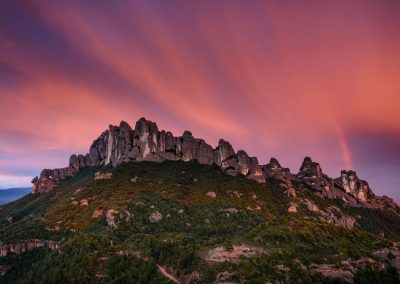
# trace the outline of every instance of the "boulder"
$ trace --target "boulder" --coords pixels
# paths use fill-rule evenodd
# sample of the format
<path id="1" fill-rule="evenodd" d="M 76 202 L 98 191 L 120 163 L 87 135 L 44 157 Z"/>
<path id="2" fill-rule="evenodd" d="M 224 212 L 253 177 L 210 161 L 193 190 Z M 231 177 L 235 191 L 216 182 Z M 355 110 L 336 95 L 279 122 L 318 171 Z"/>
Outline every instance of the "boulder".
<path id="1" fill-rule="evenodd" d="M 6 217 L 6 221 L 10 224 L 12 224 L 14 220 L 13 216 L 9 215 Z"/>
<path id="2" fill-rule="evenodd" d="M 134 219 L 134 214 L 126 210 L 122 213 L 120 213 L 120 218 L 125 220 L 125 222 L 129 222 Z"/>
<path id="3" fill-rule="evenodd" d="M 305 204 L 307 208 L 310 212 L 319 212 L 319 208 L 315 203 L 308 199 L 304 199 L 303 202 L 304 206 Z"/>
<path id="4" fill-rule="evenodd" d="M 207 192 L 206 195 L 207 196 L 213 199 L 215 199 L 217 196 L 215 192 Z"/>
<path id="5" fill-rule="evenodd" d="M 105 173 L 97 172 L 95 174 L 95 180 L 111 179 L 112 177 L 112 173 L 108 172 Z"/>
<path id="6" fill-rule="evenodd" d="M 236 208 L 227 208 L 222 211 L 232 214 L 235 214 L 239 212 Z"/>
<path id="7" fill-rule="evenodd" d="M 102 209 L 98 209 L 94 210 L 94 211 L 92 215 L 92 218 L 96 219 L 102 217 L 104 210 Z"/>
<path id="8" fill-rule="evenodd" d="M 117 217 L 118 211 L 111 209 L 106 212 L 106 221 L 109 227 L 116 229 L 118 228 L 117 221 Z"/>
<path id="9" fill-rule="evenodd" d="M 291 213 L 297 213 L 298 209 L 297 211 L 297 205 L 295 204 L 291 204 L 288 209 L 288 212 Z"/>
<path id="10" fill-rule="evenodd" d="M 162 220 L 163 219 L 163 215 L 160 212 L 156 211 L 152 213 L 149 217 L 149 221 L 152 223 L 156 223 Z"/>

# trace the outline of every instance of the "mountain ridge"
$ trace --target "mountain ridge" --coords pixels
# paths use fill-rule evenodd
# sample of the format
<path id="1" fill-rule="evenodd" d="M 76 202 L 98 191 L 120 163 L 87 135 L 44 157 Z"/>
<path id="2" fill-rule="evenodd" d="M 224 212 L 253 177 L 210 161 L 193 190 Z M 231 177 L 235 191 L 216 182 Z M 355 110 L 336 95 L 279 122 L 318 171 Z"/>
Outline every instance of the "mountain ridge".
<path id="1" fill-rule="evenodd" d="M 357 173 L 352 170 L 342 170 L 339 177 L 332 178 L 323 173 L 321 166 L 309 157 L 305 157 L 298 173 L 293 175 L 288 168 L 282 167 L 277 159 L 271 158 L 268 164 L 260 165 L 257 157 L 250 157 L 243 149 L 235 152 L 231 144 L 223 139 L 219 140 L 218 145 L 214 148 L 203 139 L 194 137 L 191 131 L 185 130 L 182 135 L 176 137 L 169 131 L 159 130 L 156 123 L 142 117 L 135 124 L 134 130 L 126 121 L 121 121 L 119 126 L 110 125 L 98 138 L 93 141 L 87 154 L 83 155 L 71 155 L 68 167 L 56 169 L 44 169 L 39 176 L 32 180 L 32 193 L 48 192 L 53 189 L 59 181 L 67 177 L 73 176 L 81 169 L 88 166 L 105 166 L 110 164 L 114 167 L 126 162 L 137 162 L 144 161 L 161 162 L 167 160 L 180 160 L 184 161 L 197 160 L 200 164 L 217 165 L 228 174 L 234 176 L 240 174 L 259 183 L 265 183 L 267 178 L 274 178 L 280 180 L 284 187 L 292 188 L 292 181 L 300 181 L 312 189 L 320 197 L 332 199 L 340 199 L 350 206 L 374 208 L 378 209 L 389 208 L 398 208 L 397 203 L 389 197 L 375 195 L 367 181 L 358 178 Z"/>

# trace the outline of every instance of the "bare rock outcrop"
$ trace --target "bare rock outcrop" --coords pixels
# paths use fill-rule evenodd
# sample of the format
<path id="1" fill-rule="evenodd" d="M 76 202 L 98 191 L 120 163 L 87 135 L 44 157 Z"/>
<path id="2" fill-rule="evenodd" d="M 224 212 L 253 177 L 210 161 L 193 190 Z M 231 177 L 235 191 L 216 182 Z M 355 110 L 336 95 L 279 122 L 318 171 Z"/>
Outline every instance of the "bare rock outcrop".
<path id="1" fill-rule="evenodd" d="M 342 268 L 337 268 L 333 265 L 324 264 L 318 265 L 314 264 L 310 266 L 309 270 L 311 274 L 319 274 L 323 276 L 324 277 L 332 279 L 339 279 L 343 281 L 348 283 L 352 283 L 353 281 L 353 273 L 347 270 L 341 269 Z"/>
<path id="2" fill-rule="evenodd" d="M 259 255 L 268 253 L 266 252 L 268 251 L 262 248 L 251 246 L 243 244 L 233 245 L 230 249 L 223 247 L 217 247 L 206 252 L 203 257 L 205 260 L 213 262 L 239 262 L 243 258 L 250 258 Z"/>
<path id="3" fill-rule="evenodd" d="M 102 217 L 104 210 L 102 209 L 95 209 L 92 215 L 92 216 L 93 219 L 97 219 L 101 217 Z"/>
<path id="4" fill-rule="evenodd" d="M 334 182 L 336 187 L 340 188 L 361 202 L 367 202 L 367 200 L 373 198 L 374 195 L 367 182 L 359 179 L 355 171 L 349 171 L 343 170 L 340 177 L 335 179 Z"/>
<path id="5" fill-rule="evenodd" d="M 190 131 L 185 131 L 181 137 L 174 137 L 170 131 L 159 131 L 156 123 L 142 118 L 137 121 L 134 129 L 131 128 L 127 122 L 122 121 L 119 126 L 110 125 L 108 129 L 101 134 L 92 144 L 87 155 L 71 155 L 68 167 L 64 168 L 49 170 L 43 170 L 40 176 L 32 179 L 33 189 L 33 193 L 47 192 L 53 189 L 59 181 L 75 175 L 83 168 L 90 166 L 102 166 L 110 164 L 115 167 L 125 162 L 134 161 L 146 161 L 161 162 L 167 160 L 180 160 L 187 161 L 196 160 L 201 164 L 216 164 L 229 174 L 236 175 L 239 170 L 243 172 L 248 177 L 258 182 L 265 182 L 264 176 L 256 158 L 249 158 L 243 150 L 245 157 L 241 156 L 242 152 L 237 155 L 230 143 L 222 139 L 219 141 L 219 145 L 214 149 L 202 139 L 195 138 Z M 239 167 L 238 159 L 240 159 L 241 165 L 241 170 Z M 99 179 L 103 176 L 98 176 Z"/>
<path id="6" fill-rule="evenodd" d="M 384 248 L 373 252 L 373 254 L 381 259 L 386 261 L 390 263 L 391 266 L 395 268 L 399 273 L 400 271 L 400 250 L 399 243 L 395 242 L 392 247 L 388 248 Z"/>
<path id="7" fill-rule="evenodd" d="M 114 228 L 114 229 L 118 228 L 117 221 L 117 215 L 119 212 L 115 210 L 111 209 L 106 212 L 106 221 L 109 227 Z"/>
<path id="8" fill-rule="evenodd" d="M 298 205 L 293 203 L 288 207 L 288 213 L 297 213 L 298 211 Z"/>
<path id="9" fill-rule="evenodd" d="M 96 172 L 95 175 L 95 180 L 111 179 L 112 177 L 112 173 L 110 172 L 103 173 L 99 172 Z"/>
<path id="10" fill-rule="evenodd" d="M 337 226 L 341 226 L 352 230 L 357 223 L 355 218 L 346 214 L 343 213 L 338 207 L 334 206 L 329 206 L 325 211 L 321 210 L 319 212 L 320 215 L 320 219 L 329 223 Z"/>
<path id="11" fill-rule="evenodd" d="M 32 181 L 32 193 L 47 192 L 51 191 L 55 186 L 55 183 L 52 177 L 52 175 L 51 170 L 44 169 L 41 173 L 39 177 L 35 177 Z"/>
<path id="12" fill-rule="evenodd" d="M 38 177 L 36 177 L 31 181 L 32 185 L 32 193 L 40 193 L 52 191 L 59 181 L 64 179 L 68 177 L 71 177 L 75 175 L 83 168 L 87 166 L 91 165 L 90 158 L 89 154 L 85 155 L 86 156 L 81 155 L 75 156 L 77 155 L 71 155 L 69 162 L 69 166 L 64 168 L 50 169 L 44 169 Z"/>
<path id="13" fill-rule="evenodd" d="M 207 192 L 205 195 L 213 199 L 215 199 L 217 196 L 215 192 Z"/>
<path id="14" fill-rule="evenodd" d="M 38 248 L 43 247 L 48 248 L 52 250 L 55 250 L 59 248 L 59 242 L 51 240 L 40 240 L 34 239 L 32 240 L 27 240 L 20 242 L 16 243 L 2 244 L 0 242 L 0 256 L 3 257 L 7 256 L 11 253 L 16 254 L 20 254 Z"/>
<path id="15" fill-rule="evenodd" d="M 360 202 L 353 196 L 348 194 L 334 184 L 334 180 L 329 177 L 323 173 L 322 169 L 319 164 L 315 162 L 309 157 L 305 157 L 300 169 L 299 173 L 297 174 L 297 178 L 308 187 L 312 189 L 316 192 L 322 197 L 332 199 L 340 199 L 344 201 L 351 206 L 360 206 Z"/>
<path id="16" fill-rule="evenodd" d="M 47 192 L 53 190 L 61 180 L 75 175 L 82 169 L 89 166 L 102 166 L 111 165 L 115 167 L 125 162 L 134 161 L 138 162 L 143 161 L 161 162 L 167 160 L 178 160 L 187 161 L 196 160 L 201 164 L 215 164 L 228 174 L 233 176 L 241 174 L 252 180 L 262 184 L 271 178 L 279 181 L 285 191 L 291 192 L 294 182 L 301 182 L 321 197 L 325 198 L 342 200 L 349 206 L 359 206 L 380 209 L 398 209 L 398 205 L 391 198 L 375 196 L 367 182 L 359 179 L 354 171 L 342 171 L 340 178 L 332 179 L 324 174 L 320 165 L 309 157 L 305 157 L 297 175 L 292 174 L 289 169 L 281 166 L 277 159 L 272 158 L 268 164 L 260 166 L 257 157 L 250 157 L 243 149 L 236 152 L 228 141 L 220 139 L 215 149 L 202 139 L 196 138 L 188 129 L 179 137 L 174 137 L 171 132 L 158 129 L 157 123 L 140 117 L 133 130 L 129 124 L 123 121 L 117 126 L 110 125 L 91 145 L 87 155 L 71 155 L 68 166 L 64 168 L 42 170 L 41 175 L 32 179 L 32 193 L 38 193 Z M 109 178 L 99 174 L 98 178 Z"/>
<path id="17" fill-rule="evenodd" d="M 285 185 L 284 188 L 287 189 L 293 188 L 293 183 L 291 183 L 297 179 L 297 177 L 292 174 L 288 168 L 283 168 L 279 162 L 276 158 L 271 158 L 268 164 L 262 167 L 262 172 L 263 170 L 264 175 L 267 179 L 270 178 L 280 181 L 280 183 Z"/>
<path id="18" fill-rule="evenodd" d="M 149 221 L 152 223 L 156 223 L 160 222 L 163 218 L 163 216 L 160 212 L 156 211 L 152 213 L 149 217 Z"/>
<path id="19" fill-rule="evenodd" d="M 304 199 L 303 202 L 303 203 L 307 208 L 310 212 L 319 212 L 319 208 L 315 203 L 308 199 Z"/>

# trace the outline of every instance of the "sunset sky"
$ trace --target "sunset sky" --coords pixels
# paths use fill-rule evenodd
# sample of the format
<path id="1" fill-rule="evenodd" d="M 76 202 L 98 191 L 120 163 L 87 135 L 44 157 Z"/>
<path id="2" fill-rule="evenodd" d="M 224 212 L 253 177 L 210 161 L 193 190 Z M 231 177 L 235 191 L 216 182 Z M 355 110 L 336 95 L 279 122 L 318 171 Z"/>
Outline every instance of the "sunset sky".
<path id="1" fill-rule="evenodd" d="M 1 0 L 0 6 L 0 188 L 30 186 L 30 180 L 44 168 L 65 167 L 71 153 L 86 153 L 92 141 L 110 125 L 125 120 L 132 125 L 142 116 L 157 122 L 160 129 L 171 130 L 176 136 L 188 129 L 215 147 L 220 137 L 230 141 L 236 151 L 242 148 L 265 164 L 272 155 L 296 174 L 304 157 L 309 156 L 321 164 L 323 171 L 332 177 L 339 177 L 341 169 L 355 169 L 361 179 L 367 179 L 375 193 L 400 199 L 400 1 L 213 1 L 17 1 Z"/>

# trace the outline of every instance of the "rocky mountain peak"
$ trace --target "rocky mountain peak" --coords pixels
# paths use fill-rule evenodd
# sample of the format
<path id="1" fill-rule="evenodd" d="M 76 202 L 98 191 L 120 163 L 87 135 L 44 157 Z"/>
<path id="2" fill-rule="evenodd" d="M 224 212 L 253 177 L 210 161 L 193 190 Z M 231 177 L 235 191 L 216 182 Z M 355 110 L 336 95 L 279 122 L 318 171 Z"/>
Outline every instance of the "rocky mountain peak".
<path id="1" fill-rule="evenodd" d="M 182 136 L 193 136 L 191 131 L 187 130 L 184 131 Z"/>
<path id="2" fill-rule="evenodd" d="M 276 158 L 272 157 L 269 162 L 266 166 L 271 169 L 278 169 L 282 168 L 279 162 Z"/>
<path id="3" fill-rule="evenodd" d="M 303 175 L 307 177 L 314 177 L 321 178 L 322 176 L 322 170 L 319 164 L 320 163 L 313 162 L 311 158 L 307 156 L 308 157 L 305 157 L 300 168 L 300 171 L 298 175 Z"/>
<path id="4" fill-rule="evenodd" d="M 215 164 L 228 174 L 233 176 L 240 174 L 259 183 L 265 183 L 268 178 L 280 180 L 287 188 L 291 188 L 293 181 L 301 182 L 322 197 L 340 199 L 352 206 L 371 206 L 375 207 L 390 206 L 398 206 L 390 198 L 376 197 L 365 180 L 359 180 L 355 171 L 342 171 L 339 178 L 333 179 L 324 174 L 319 163 L 315 162 L 309 156 L 305 157 L 297 175 L 293 175 L 288 168 L 283 168 L 276 158 L 271 158 L 267 165 L 260 166 L 257 157 L 251 157 L 243 150 L 235 151 L 230 143 L 224 139 L 220 139 L 216 148 L 208 144 L 202 139 L 194 137 L 191 131 L 185 130 L 181 136 L 176 137 L 169 131 L 159 130 L 156 123 L 143 117 L 136 122 L 134 130 L 126 121 L 121 121 L 119 126 L 110 125 L 91 145 L 87 155 L 71 155 L 68 166 L 64 168 L 43 170 L 39 177 L 32 179 L 33 193 L 47 192 L 53 189 L 59 181 L 74 175 L 83 168 L 90 166 L 104 166 L 110 164 L 114 167 L 126 162 L 134 161 L 138 162 L 143 161 L 161 162 L 167 160 L 178 160 L 187 161 L 196 160 L 201 164 Z"/>
<path id="5" fill-rule="evenodd" d="M 346 192 L 352 195 L 361 201 L 364 202 L 373 197 L 374 195 L 367 182 L 359 179 L 356 172 L 351 170 L 347 171 L 346 170 L 342 170 L 341 172 L 341 176 L 339 178 L 335 179 L 335 184 Z"/>

